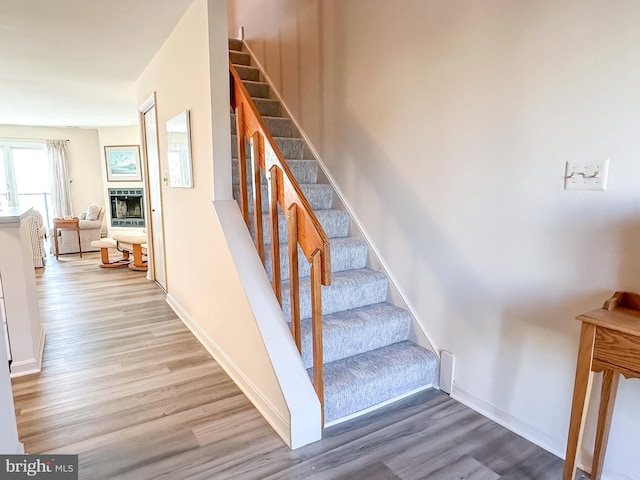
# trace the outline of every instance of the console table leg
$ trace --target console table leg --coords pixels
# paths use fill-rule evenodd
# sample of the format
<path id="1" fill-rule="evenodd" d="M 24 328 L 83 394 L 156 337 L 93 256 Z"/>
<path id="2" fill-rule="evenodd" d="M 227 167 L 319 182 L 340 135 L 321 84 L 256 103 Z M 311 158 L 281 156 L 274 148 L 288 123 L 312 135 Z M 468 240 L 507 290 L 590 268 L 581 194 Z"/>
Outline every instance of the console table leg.
<path id="1" fill-rule="evenodd" d="M 58 236 L 58 231 L 56 227 L 54 225 L 53 232 L 55 248 L 55 255 L 57 261 L 59 259 L 59 255 Z"/>
<path id="2" fill-rule="evenodd" d="M 78 242 L 79 250 L 79 255 L 81 259 L 82 257 L 82 250 L 81 245 L 80 230 L 78 226 L 77 233 Z"/>
<path id="3" fill-rule="evenodd" d="M 591 386 L 593 376 L 591 372 L 592 356 L 595 339 L 595 333 L 596 327 L 591 324 L 583 323 L 581 332 L 577 363 L 570 421 L 563 477 L 563 480 L 574 480 L 577 465 L 576 464 L 577 449 L 581 441 L 583 430 L 583 423 L 587 410 L 586 405 Z"/>
<path id="4" fill-rule="evenodd" d="M 603 376 L 600 405 L 598 419 L 595 443 L 594 456 L 592 470 L 591 474 L 592 480 L 601 480 L 602 470 L 606 449 L 617 392 L 620 374 L 611 370 L 604 370 Z"/>

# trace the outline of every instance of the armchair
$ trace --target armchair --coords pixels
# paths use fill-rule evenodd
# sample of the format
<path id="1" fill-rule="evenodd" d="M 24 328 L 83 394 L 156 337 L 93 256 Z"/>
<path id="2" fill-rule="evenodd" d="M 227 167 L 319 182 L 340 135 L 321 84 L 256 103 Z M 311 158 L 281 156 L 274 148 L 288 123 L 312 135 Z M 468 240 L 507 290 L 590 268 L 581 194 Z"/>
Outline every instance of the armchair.
<path id="1" fill-rule="evenodd" d="M 34 268 L 43 268 L 45 263 L 45 256 L 44 239 L 46 236 L 46 230 L 43 224 L 43 218 L 40 212 L 32 209 L 27 217 L 27 221 L 29 228 L 33 258 L 33 262 Z"/>
<path id="2" fill-rule="evenodd" d="M 99 251 L 101 248 L 92 247 L 91 242 L 101 238 L 103 220 L 105 211 L 105 208 L 91 203 L 86 211 L 79 214 L 80 239 L 82 252 Z M 79 253 L 77 234 L 75 230 L 58 230 L 58 245 L 60 254 Z"/>

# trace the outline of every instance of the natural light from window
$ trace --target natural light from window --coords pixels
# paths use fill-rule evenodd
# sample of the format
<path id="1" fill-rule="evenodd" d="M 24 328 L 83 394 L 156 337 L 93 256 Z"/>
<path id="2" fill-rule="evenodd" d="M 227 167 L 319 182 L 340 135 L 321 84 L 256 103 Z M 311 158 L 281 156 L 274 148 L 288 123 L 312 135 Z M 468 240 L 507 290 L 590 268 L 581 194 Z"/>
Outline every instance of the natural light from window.
<path id="1" fill-rule="evenodd" d="M 13 206 L 32 207 L 41 213 L 47 227 L 51 226 L 52 209 L 50 196 L 48 159 L 45 145 L 41 143 L 4 143 L 0 142 L 0 201 L 3 206 Z"/>

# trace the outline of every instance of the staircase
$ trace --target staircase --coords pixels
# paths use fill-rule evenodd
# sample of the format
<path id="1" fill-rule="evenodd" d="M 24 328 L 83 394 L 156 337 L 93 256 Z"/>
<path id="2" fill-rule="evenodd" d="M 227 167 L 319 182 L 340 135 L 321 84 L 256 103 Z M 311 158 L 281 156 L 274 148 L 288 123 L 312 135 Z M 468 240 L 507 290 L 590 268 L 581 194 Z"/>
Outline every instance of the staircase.
<path id="1" fill-rule="evenodd" d="M 318 163 L 309 155 L 304 140 L 296 137 L 295 127 L 278 100 L 270 98 L 270 88 L 257 67 L 253 67 L 249 53 L 244 52 L 242 42 L 229 39 L 230 59 L 257 107 L 268 129 L 282 153 L 330 241 L 332 283 L 322 289 L 322 326 L 323 330 L 325 422 L 329 423 L 400 396 L 435 384 L 438 367 L 437 355 L 409 340 L 412 318 L 409 312 L 388 302 L 388 280 L 385 274 L 368 268 L 368 246 L 365 241 L 349 236 L 351 219 L 346 211 L 334 208 L 334 192 L 331 185 L 318 182 Z M 313 379 L 309 265 L 302 261 L 299 266 L 302 345 L 302 361 Z M 286 320 L 290 319 L 288 258 L 286 244 L 280 248 L 280 263 L 282 267 L 282 309 Z M 231 113 L 234 197 L 239 200 L 239 187 L 235 115 Z M 266 179 L 262 178 L 262 211 L 269 210 Z M 280 213 L 279 238 L 287 241 L 286 218 Z M 263 228 L 265 244 L 270 242 L 268 215 L 263 215 Z M 268 276 L 272 277 L 270 251 L 265 249 L 265 266 Z"/>

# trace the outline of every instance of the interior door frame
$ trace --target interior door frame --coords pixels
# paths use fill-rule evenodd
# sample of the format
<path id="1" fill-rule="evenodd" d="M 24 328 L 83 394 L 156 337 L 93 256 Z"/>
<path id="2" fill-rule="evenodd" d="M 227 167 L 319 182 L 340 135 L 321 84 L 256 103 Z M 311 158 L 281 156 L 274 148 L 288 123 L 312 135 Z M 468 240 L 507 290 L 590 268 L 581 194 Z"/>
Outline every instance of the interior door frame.
<path id="1" fill-rule="evenodd" d="M 147 246 L 148 268 L 147 278 L 156 282 L 153 236 L 155 226 L 153 225 L 152 216 L 152 210 L 149 173 L 149 165 L 147 151 L 147 142 L 145 125 L 146 123 L 145 114 L 154 107 L 156 108 L 155 122 L 156 132 L 156 146 L 159 157 L 160 152 L 159 143 L 156 92 L 154 91 L 147 100 L 140 105 L 139 109 L 139 118 L 140 134 L 143 157 L 144 185 L 145 185 L 145 213 L 147 220 Z M 168 279 L 166 273 L 166 246 L 163 246 L 162 252 L 165 269 L 165 287 L 160 286 L 168 292 Z M 164 215 L 162 188 L 159 188 L 159 196 L 160 208 Z M 163 239 L 165 238 L 164 225 L 164 219 L 163 219 L 160 233 Z M 160 165 L 160 158 L 158 158 L 158 169 Z M 160 178 L 160 171 L 157 176 Z"/>

